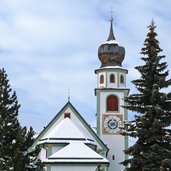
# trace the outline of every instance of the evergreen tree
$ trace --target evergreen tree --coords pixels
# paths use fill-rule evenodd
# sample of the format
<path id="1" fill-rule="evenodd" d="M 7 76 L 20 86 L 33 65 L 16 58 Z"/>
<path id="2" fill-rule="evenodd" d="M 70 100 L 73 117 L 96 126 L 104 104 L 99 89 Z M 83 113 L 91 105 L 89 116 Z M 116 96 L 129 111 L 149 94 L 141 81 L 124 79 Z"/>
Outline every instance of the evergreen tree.
<path id="1" fill-rule="evenodd" d="M 141 75 L 139 79 L 132 81 L 132 82 L 136 87 L 139 93 L 130 95 L 125 99 L 127 103 L 125 108 L 132 111 L 136 113 L 135 120 L 129 121 L 125 124 L 124 135 L 136 138 L 136 141 L 134 145 L 125 150 L 125 154 L 128 155 L 128 159 L 127 159 L 121 163 L 126 166 L 125 171 L 171 171 L 171 130 L 169 127 L 171 124 L 171 93 L 163 93 L 163 88 L 166 88 L 171 85 L 171 79 L 167 80 L 168 73 L 167 66 L 166 62 L 161 62 L 165 56 L 161 56 L 160 53 L 163 50 L 159 47 L 159 43 L 156 38 L 157 34 L 155 31 L 156 27 L 153 20 L 149 28 L 149 32 L 146 39 L 145 38 L 144 46 L 141 51 L 142 56 L 144 57 L 140 58 L 144 61 L 144 65 L 135 67 Z"/>
<path id="2" fill-rule="evenodd" d="M 7 78 L 7 75 L 4 69 L 0 69 L 0 138 L 0 170 L 7 171 L 25 171 L 27 166 L 28 166 L 33 163 L 32 159 L 35 158 L 34 162 L 36 167 L 37 158 L 34 157 L 33 154 L 29 154 L 26 150 L 30 147 L 34 140 L 33 139 L 34 132 L 32 128 L 31 127 L 28 131 L 25 126 L 22 128 L 17 118 L 18 116 L 19 109 L 20 105 L 18 103 L 17 97 L 15 92 L 12 92 L 12 89 L 10 88 L 9 81 Z M 35 167 L 34 167 L 34 170 L 41 171 Z M 37 149 L 34 153 L 38 154 L 38 150 Z M 39 162 L 41 167 L 42 166 L 40 162 Z"/>

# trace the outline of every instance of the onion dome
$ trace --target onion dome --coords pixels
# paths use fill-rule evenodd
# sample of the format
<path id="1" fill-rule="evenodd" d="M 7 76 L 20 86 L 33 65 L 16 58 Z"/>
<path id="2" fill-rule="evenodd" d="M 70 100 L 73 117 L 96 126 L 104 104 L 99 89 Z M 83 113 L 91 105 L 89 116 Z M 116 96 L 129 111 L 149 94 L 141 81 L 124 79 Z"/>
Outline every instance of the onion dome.
<path id="1" fill-rule="evenodd" d="M 107 41 L 100 46 L 98 50 L 98 57 L 101 62 L 101 67 L 112 66 L 122 66 L 122 62 L 124 59 L 125 54 L 125 50 L 124 47 L 120 46 L 119 45 L 115 38 L 113 31 L 113 18 L 111 17 L 110 23 L 111 22 L 109 35 Z"/>

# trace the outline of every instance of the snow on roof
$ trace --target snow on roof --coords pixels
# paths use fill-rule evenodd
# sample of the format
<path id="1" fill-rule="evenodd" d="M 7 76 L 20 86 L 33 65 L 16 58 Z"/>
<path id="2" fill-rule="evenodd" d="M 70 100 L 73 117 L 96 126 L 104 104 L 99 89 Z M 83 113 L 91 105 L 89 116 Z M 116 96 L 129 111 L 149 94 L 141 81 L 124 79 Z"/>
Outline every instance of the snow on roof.
<path id="1" fill-rule="evenodd" d="M 110 40 L 108 41 L 107 41 L 104 43 L 102 44 L 117 44 L 119 43 L 115 40 Z"/>
<path id="2" fill-rule="evenodd" d="M 57 163 L 64 162 L 68 163 L 72 162 L 77 163 L 81 162 L 88 163 L 104 163 L 108 164 L 109 162 L 108 160 L 94 151 L 86 145 L 84 143 L 80 142 L 71 142 L 71 143 L 55 153 L 49 157 L 47 157 L 49 158 L 42 161 L 45 163 Z"/>
<path id="3" fill-rule="evenodd" d="M 119 69 L 128 70 L 126 69 L 121 66 L 104 66 L 106 67 L 102 67 L 105 68 L 118 69 Z"/>
<path id="4" fill-rule="evenodd" d="M 52 143 L 57 142 L 69 142 L 74 140 L 75 141 L 88 141 L 90 143 L 89 141 L 94 142 L 94 140 L 93 140 L 80 130 L 69 118 L 65 118 L 65 119 L 61 121 L 61 122 L 46 135 L 42 137 L 43 138 L 39 141 L 42 143 L 46 142 L 50 143 L 51 141 Z"/>
<path id="5" fill-rule="evenodd" d="M 97 135 L 97 127 L 91 127 L 91 128 Z"/>

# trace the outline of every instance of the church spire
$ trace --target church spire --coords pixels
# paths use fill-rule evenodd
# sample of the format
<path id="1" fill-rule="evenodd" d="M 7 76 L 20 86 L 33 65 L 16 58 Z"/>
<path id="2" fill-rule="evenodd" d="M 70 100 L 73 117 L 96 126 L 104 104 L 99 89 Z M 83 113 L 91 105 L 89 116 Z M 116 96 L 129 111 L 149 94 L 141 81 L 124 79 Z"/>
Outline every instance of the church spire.
<path id="1" fill-rule="evenodd" d="M 103 44 L 102 43 L 98 49 L 98 57 L 101 62 L 101 67 L 112 66 L 122 66 L 122 62 L 124 59 L 125 55 L 125 51 L 124 47 L 120 46 L 116 40 L 113 31 L 113 18 L 111 14 L 110 25 L 110 30 L 109 35 L 107 41 L 106 40 Z"/>
<path id="2" fill-rule="evenodd" d="M 107 41 L 114 40 L 116 40 L 113 32 L 113 17 L 111 15 L 110 24 L 110 30 L 109 35 Z"/>

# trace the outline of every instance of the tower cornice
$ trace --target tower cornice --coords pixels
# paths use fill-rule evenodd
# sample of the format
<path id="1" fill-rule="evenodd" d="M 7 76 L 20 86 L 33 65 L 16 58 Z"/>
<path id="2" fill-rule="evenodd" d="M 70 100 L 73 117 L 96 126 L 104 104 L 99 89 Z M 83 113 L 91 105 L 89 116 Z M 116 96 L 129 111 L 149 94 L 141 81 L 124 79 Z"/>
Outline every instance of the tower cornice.
<path id="1" fill-rule="evenodd" d="M 108 71 L 124 71 L 127 75 L 128 71 L 128 70 L 122 67 L 116 66 L 112 66 L 114 67 L 103 67 L 95 70 L 95 74 L 99 73 L 97 72 L 102 72 L 107 70 Z"/>

